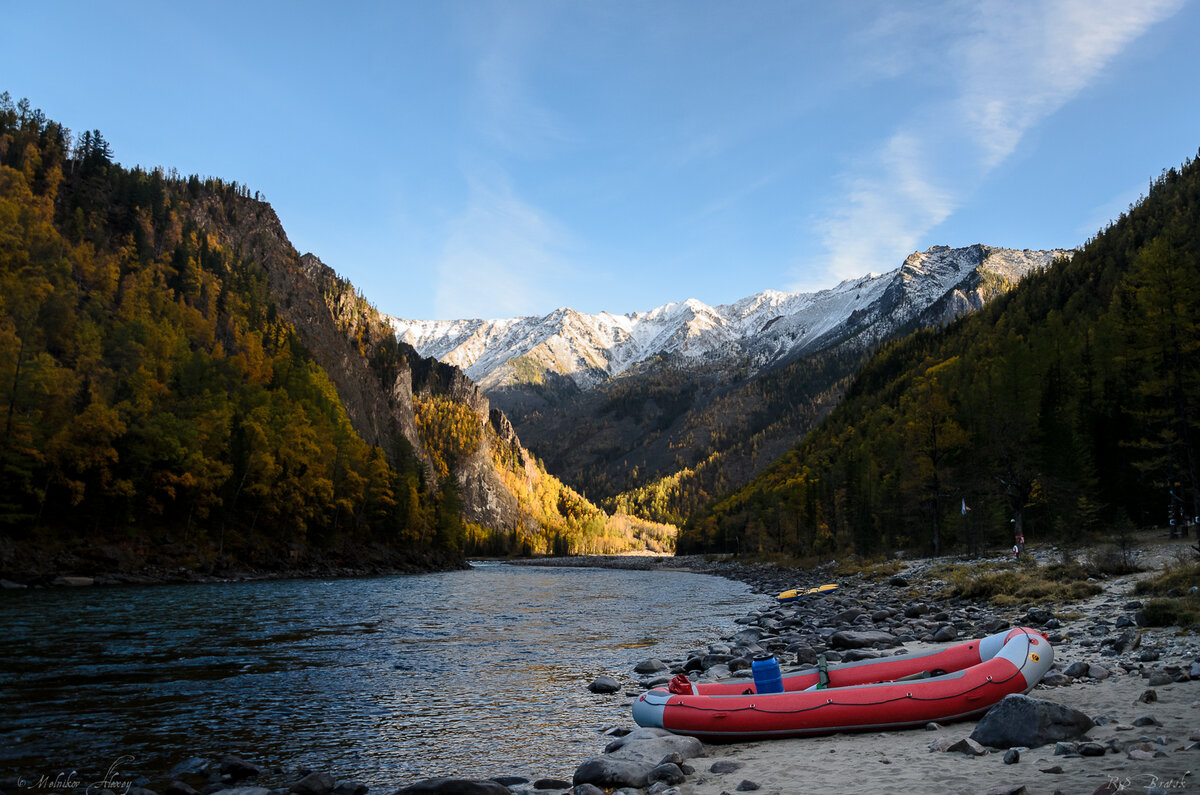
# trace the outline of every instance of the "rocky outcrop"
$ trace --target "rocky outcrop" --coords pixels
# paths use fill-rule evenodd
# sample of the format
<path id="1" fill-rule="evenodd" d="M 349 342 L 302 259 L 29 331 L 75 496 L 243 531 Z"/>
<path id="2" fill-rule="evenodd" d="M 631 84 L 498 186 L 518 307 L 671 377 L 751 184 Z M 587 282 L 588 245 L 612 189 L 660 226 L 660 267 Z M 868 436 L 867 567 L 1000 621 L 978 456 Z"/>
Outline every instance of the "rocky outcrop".
<path id="1" fill-rule="evenodd" d="M 369 357 L 381 344 L 396 344 L 389 327 L 349 284 L 313 254 L 299 255 L 291 245 L 274 211 L 267 204 L 246 198 L 236 202 L 232 210 L 225 213 L 216 202 L 197 202 L 191 219 L 242 257 L 265 270 L 278 309 L 331 379 L 356 431 L 370 444 L 391 452 L 394 438 L 402 436 L 425 465 L 427 481 L 436 481 L 431 460 L 418 430 L 414 401 L 419 395 L 440 395 L 472 409 L 485 429 L 481 446 L 452 472 L 458 484 L 465 518 L 489 528 L 510 528 L 522 520 L 518 499 L 505 484 L 494 464 L 493 445 L 502 444 L 513 450 L 527 480 L 538 475 L 510 423 L 460 368 L 420 356 L 414 349 L 400 342 L 393 364 L 382 370 L 372 368 Z"/>

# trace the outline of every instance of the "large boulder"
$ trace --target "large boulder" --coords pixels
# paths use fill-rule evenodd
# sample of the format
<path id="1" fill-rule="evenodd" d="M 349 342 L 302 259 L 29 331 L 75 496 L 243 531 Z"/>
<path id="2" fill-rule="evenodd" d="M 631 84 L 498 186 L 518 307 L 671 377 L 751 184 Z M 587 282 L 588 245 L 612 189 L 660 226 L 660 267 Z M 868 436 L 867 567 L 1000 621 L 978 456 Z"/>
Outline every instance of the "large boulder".
<path id="1" fill-rule="evenodd" d="M 649 766 L 640 762 L 617 759 L 607 756 L 589 758 L 576 769 L 572 782 L 575 786 L 590 784 L 605 788 L 629 787 L 642 789 L 648 786 L 650 773 L 657 766 Z"/>
<path id="2" fill-rule="evenodd" d="M 843 630 L 833 634 L 830 639 L 830 647 L 837 649 L 852 649 L 872 647 L 878 644 L 888 648 L 898 645 L 896 637 L 890 633 L 880 630 Z"/>
<path id="3" fill-rule="evenodd" d="M 594 679 L 592 683 L 588 685 L 588 690 L 594 693 L 606 694 L 619 692 L 622 689 L 620 683 L 613 677 L 606 675 L 600 675 Z"/>
<path id="4" fill-rule="evenodd" d="M 1019 694 L 1010 694 L 986 713 L 969 737 L 982 745 L 1000 748 L 1023 747 L 1035 747 L 1053 742 L 1078 739 L 1087 733 L 1094 725 L 1090 717 L 1079 711 L 1065 706 Z"/>
<path id="5" fill-rule="evenodd" d="M 663 729 L 649 728 L 639 728 L 616 740 L 606 747 L 604 755 L 587 760 L 577 768 L 573 777 L 573 785 L 592 784 L 607 788 L 627 787 L 644 788 L 649 785 L 652 772 L 670 755 L 677 754 L 680 761 L 703 755 L 703 744 L 694 737 L 677 735 Z"/>

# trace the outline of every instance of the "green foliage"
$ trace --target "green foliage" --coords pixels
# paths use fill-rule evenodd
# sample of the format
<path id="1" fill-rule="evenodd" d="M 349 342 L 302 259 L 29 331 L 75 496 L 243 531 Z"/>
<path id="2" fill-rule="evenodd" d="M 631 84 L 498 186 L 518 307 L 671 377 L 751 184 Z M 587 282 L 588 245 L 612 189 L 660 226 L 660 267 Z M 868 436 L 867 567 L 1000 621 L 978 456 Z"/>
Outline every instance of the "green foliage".
<path id="1" fill-rule="evenodd" d="M 428 495 L 412 448 L 398 444 L 389 456 L 365 443 L 351 425 L 334 386 L 281 316 L 264 270 L 248 248 L 213 233 L 262 217 L 263 206 L 235 184 L 123 168 L 113 163 L 111 148 L 98 131 L 85 132 L 73 145 L 66 130 L 0 95 L 0 462 L 0 524 L 10 536 L 86 546 L 108 541 L 187 544 L 213 559 L 222 556 L 272 563 L 314 547 L 332 551 L 377 544 L 414 559 L 459 558 L 463 537 L 452 494 Z"/>
<path id="2" fill-rule="evenodd" d="M 842 403 L 817 428 L 748 485 L 693 516 L 680 534 L 680 552 L 828 554 L 848 550 L 867 556 L 906 547 L 930 551 L 1012 545 L 1013 535 L 1080 538 L 1131 522 L 1141 526 L 1167 523 L 1169 505 L 1184 515 L 1200 515 L 1199 431 L 1200 415 L 1200 164 L 1190 160 L 1182 169 L 1164 172 L 1143 202 L 1094 238 L 1069 261 L 1059 261 L 977 312 L 942 329 L 924 330 L 883 346 L 857 374 Z"/>

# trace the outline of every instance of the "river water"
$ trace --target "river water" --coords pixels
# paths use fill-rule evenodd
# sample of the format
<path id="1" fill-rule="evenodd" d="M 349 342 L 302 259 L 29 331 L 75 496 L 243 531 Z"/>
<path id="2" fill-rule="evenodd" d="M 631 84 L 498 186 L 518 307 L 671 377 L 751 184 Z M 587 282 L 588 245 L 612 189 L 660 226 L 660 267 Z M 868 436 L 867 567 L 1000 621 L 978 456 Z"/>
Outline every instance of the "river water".
<path id="1" fill-rule="evenodd" d="M 734 620 L 765 601 L 740 583 L 686 573 L 513 566 L 483 563 L 468 571 L 413 576 L 136 587 L 8 591 L 0 593 L 0 767 L 7 775 L 40 776 L 63 770 L 102 772 L 114 762 L 156 778 L 188 757 L 216 758 L 234 751 L 256 764 L 293 770 L 300 766 L 363 780 L 377 790 L 431 776 L 569 776 L 580 761 L 603 750 L 603 728 L 632 725 L 627 696 L 590 694 L 585 686 L 600 673 L 631 683 L 633 664 L 647 657 L 673 657 L 731 632 Z"/>

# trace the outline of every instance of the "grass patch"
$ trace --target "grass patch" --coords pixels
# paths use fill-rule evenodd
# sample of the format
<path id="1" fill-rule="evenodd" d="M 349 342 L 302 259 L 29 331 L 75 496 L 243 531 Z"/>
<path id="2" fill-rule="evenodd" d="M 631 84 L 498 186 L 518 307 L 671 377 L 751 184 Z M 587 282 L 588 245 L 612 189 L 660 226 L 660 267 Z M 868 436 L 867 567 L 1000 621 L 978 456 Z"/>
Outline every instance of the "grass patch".
<path id="1" fill-rule="evenodd" d="M 1088 574 L 1082 566 L 1073 563 L 1058 563 L 1036 568 L 1005 563 L 1004 568 L 981 573 L 976 566 L 956 565 L 937 568 L 946 570 L 938 573 L 947 584 L 941 597 L 954 597 L 986 601 L 997 606 L 1009 607 L 1024 604 L 1038 604 L 1079 601 L 1103 592 L 1101 585 L 1087 581 Z"/>
<path id="2" fill-rule="evenodd" d="M 851 556 L 839 560 L 833 568 L 832 573 L 841 577 L 860 575 L 865 579 L 872 581 L 879 581 L 894 576 L 906 567 L 903 561 L 882 559 L 865 560 Z"/>
<path id="3" fill-rule="evenodd" d="M 1135 589 L 1135 594 L 1156 596 L 1144 604 L 1141 612 L 1145 623 L 1150 626 L 1190 626 L 1200 623 L 1200 589 L 1200 576 L 1200 564 L 1192 563 L 1167 569 L 1155 578 L 1139 582 Z"/>

